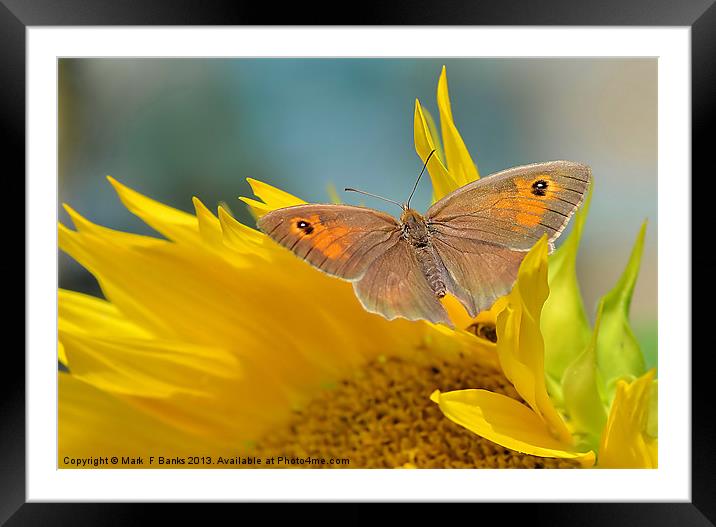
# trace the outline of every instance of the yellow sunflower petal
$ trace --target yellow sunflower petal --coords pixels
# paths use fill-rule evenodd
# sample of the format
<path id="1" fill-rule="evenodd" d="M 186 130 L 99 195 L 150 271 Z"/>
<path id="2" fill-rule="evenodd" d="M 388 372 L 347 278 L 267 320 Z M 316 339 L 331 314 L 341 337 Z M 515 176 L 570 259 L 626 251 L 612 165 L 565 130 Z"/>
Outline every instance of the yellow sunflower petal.
<path id="1" fill-rule="evenodd" d="M 473 319 L 466 310 L 459 300 L 454 295 L 448 294 L 440 300 L 446 310 L 450 319 L 456 328 L 460 328 L 464 329 L 468 327 L 473 323 Z"/>
<path id="2" fill-rule="evenodd" d="M 239 199 L 248 204 L 252 213 L 257 218 L 273 210 L 306 203 L 305 201 L 284 191 L 265 183 L 248 177 L 247 179 L 255 195 L 263 201 L 258 201 L 250 198 L 240 197 Z"/>
<path id="3" fill-rule="evenodd" d="M 124 337 L 103 337 L 61 328 L 58 334 L 65 348 L 72 375 L 106 391 L 146 397 L 167 397 L 177 392 L 184 392 L 199 395 L 207 392 L 207 384 L 218 382 L 220 378 L 239 378 L 242 372 L 237 359 L 233 354 L 223 350 L 179 342 L 163 341 L 155 338 L 147 339 Z"/>
<path id="4" fill-rule="evenodd" d="M 419 156 L 424 163 L 432 151 L 437 149 L 436 144 L 431 135 L 430 128 L 424 115 L 420 104 L 417 99 L 415 104 L 414 127 L 414 139 L 416 151 Z M 460 187 L 452 178 L 438 156 L 433 155 L 428 162 L 427 169 L 432 181 L 433 193 L 433 201 L 436 201 Z"/>
<path id="5" fill-rule="evenodd" d="M 452 178 L 459 187 L 479 179 L 479 174 L 477 168 L 468 151 L 458 131 L 453 118 L 448 89 L 448 84 L 445 65 L 443 67 L 437 87 L 437 99 L 440 115 L 440 120 L 448 169 Z"/>
<path id="6" fill-rule="evenodd" d="M 436 149 L 435 155 L 439 157 L 444 166 L 447 166 L 446 161 L 445 153 L 443 148 L 440 134 L 434 118 L 426 108 L 421 106 L 421 112 L 424 117 Z"/>
<path id="7" fill-rule="evenodd" d="M 543 236 L 527 254 L 520 266 L 516 283 L 508 297 L 508 304 L 497 317 L 497 352 L 503 372 L 529 406 L 547 422 L 553 434 L 566 444 L 570 443 L 571 435 L 562 419 L 557 412 L 547 392 L 544 371 L 544 345 L 540 329 L 540 314 L 544 303 L 549 293 L 547 282 L 547 260 L 548 246 L 547 237 Z"/>
<path id="8" fill-rule="evenodd" d="M 116 286 L 113 281 L 104 279 L 100 273 L 101 264 L 92 256 L 92 251 L 88 250 L 88 243 L 99 239 L 95 236 L 77 231 L 73 231 L 59 223 L 58 230 L 58 240 L 60 249 L 67 253 L 96 277 L 105 296 L 115 305 L 131 320 L 137 325 L 147 328 L 155 334 L 162 335 L 172 334 L 171 330 L 160 317 L 149 308 L 136 300 L 131 293 L 120 287 Z M 147 245 L 154 246 L 168 243 L 163 240 L 159 240 L 148 237 L 144 237 L 147 241 Z M 110 234 L 111 239 L 117 240 L 121 239 L 115 234 Z M 106 242 L 97 244 L 100 249 Z M 132 247 L 128 242 L 124 247 Z M 125 273 L 130 274 L 125 268 Z"/>
<path id="9" fill-rule="evenodd" d="M 463 390 L 441 393 L 437 389 L 431 396 L 431 400 L 439 405 L 442 412 L 451 420 L 478 435 L 503 446 L 524 453 L 544 457 L 564 458 L 578 460 L 585 466 L 591 466 L 594 462 L 594 452 L 576 452 L 569 443 L 564 443 L 554 438 L 544 421 L 528 407 L 509 397 L 484 390 Z"/>
<path id="10" fill-rule="evenodd" d="M 260 201 L 245 197 L 239 197 L 239 200 L 243 202 L 249 206 L 249 211 L 255 218 L 259 218 L 270 211 L 275 210 L 264 203 Z"/>
<path id="11" fill-rule="evenodd" d="M 268 239 L 261 233 L 239 222 L 222 207 L 218 208 L 218 218 L 221 230 L 223 244 L 230 249 L 240 255 L 256 256 L 263 259 L 268 259 L 270 254 L 275 255 L 275 251 L 271 251 L 271 247 Z"/>
<path id="12" fill-rule="evenodd" d="M 454 296 L 448 293 L 441 301 L 455 327 L 460 328 L 467 328 L 472 325 L 477 324 L 483 324 L 496 326 L 497 316 L 508 304 L 508 296 L 499 297 L 490 308 L 479 312 L 475 318 L 471 317 L 460 301 Z"/>
<path id="13" fill-rule="evenodd" d="M 112 303 L 82 294 L 60 290 L 59 299 L 59 336 L 65 355 L 65 361 L 74 376 L 106 391 L 152 397 L 164 397 L 182 391 L 200 394 L 206 392 L 206 384 L 220 378 L 236 378 L 241 375 L 241 369 L 235 356 L 223 350 L 180 342 L 165 341 L 158 338 L 146 329 L 127 320 Z"/>
<path id="14" fill-rule="evenodd" d="M 658 437 L 658 381 L 656 378 L 650 391 L 650 401 L 646 432 L 650 437 L 654 438 Z"/>
<path id="15" fill-rule="evenodd" d="M 118 231 L 95 224 L 87 220 L 71 207 L 63 203 L 63 207 L 68 214 L 77 231 L 82 234 L 97 235 L 102 236 L 113 242 L 136 248 L 147 247 L 147 248 L 160 246 L 166 243 L 166 240 L 159 239 L 157 238 Z M 61 230 L 68 230 L 64 225 L 59 224 Z"/>
<path id="16" fill-rule="evenodd" d="M 223 245 L 223 239 L 220 221 L 198 198 L 194 197 L 192 200 L 196 213 L 198 227 L 200 235 L 205 243 L 214 248 L 221 248 Z"/>
<path id="17" fill-rule="evenodd" d="M 198 242 L 199 237 L 197 217 L 151 199 L 120 183 L 109 175 L 107 178 L 114 188 L 122 202 L 129 211 L 136 215 L 148 225 L 168 238 L 175 241 Z"/>
<path id="18" fill-rule="evenodd" d="M 506 308 L 509 302 L 509 296 L 505 294 L 505 296 L 498 298 L 490 308 L 490 309 L 482 311 L 475 318 L 475 322 L 479 322 L 491 324 L 496 325 L 498 315 Z"/>
<path id="19" fill-rule="evenodd" d="M 58 340 L 58 361 L 67 367 L 68 363 L 68 359 L 65 350 L 64 346 L 61 341 Z"/>
<path id="20" fill-rule="evenodd" d="M 58 314 L 61 330 L 70 331 L 77 333 L 88 333 L 99 336 L 119 336 L 133 338 L 150 338 L 153 334 L 145 328 L 132 322 L 124 316 L 114 304 L 92 296 L 72 291 L 61 289 L 58 292 Z"/>
<path id="21" fill-rule="evenodd" d="M 657 439 L 650 436 L 647 432 L 652 398 L 651 390 L 656 388 L 653 382 L 656 371 L 652 369 L 637 379 L 630 383 L 620 380 L 616 386 L 616 393 L 602 437 L 599 451 L 598 466 L 606 468 L 656 468 L 658 464 L 658 446 Z"/>

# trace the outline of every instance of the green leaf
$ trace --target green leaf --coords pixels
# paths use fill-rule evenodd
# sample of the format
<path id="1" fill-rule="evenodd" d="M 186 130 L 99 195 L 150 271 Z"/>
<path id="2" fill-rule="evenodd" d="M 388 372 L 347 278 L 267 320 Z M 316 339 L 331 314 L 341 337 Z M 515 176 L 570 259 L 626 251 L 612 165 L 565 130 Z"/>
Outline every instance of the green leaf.
<path id="1" fill-rule="evenodd" d="M 598 448 L 601 434 L 606 422 L 607 414 L 600 395 L 600 381 L 596 361 L 596 348 L 603 311 L 603 300 L 599 305 L 593 334 L 587 346 L 565 370 L 562 380 L 562 390 L 565 408 L 572 424 L 575 434 L 583 437 L 588 447 L 595 450 Z"/>
<path id="2" fill-rule="evenodd" d="M 613 289 L 603 297 L 604 309 L 602 325 L 596 348 L 598 366 L 606 385 L 605 398 L 608 405 L 613 399 L 617 381 L 622 377 L 629 382 L 645 373 L 646 369 L 645 361 L 638 342 L 632 330 L 628 319 L 630 306 L 635 284 L 637 279 L 643 250 L 646 227 L 646 220 L 642 226 L 633 248 L 629 261 L 621 277 Z"/>
<path id="3" fill-rule="evenodd" d="M 541 328 L 545 343 L 545 367 L 547 375 L 555 383 L 559 384 L 566 368 L 585 348 L 590 340 L 591 330 L 586 314 L 576 274 L 576 260 L 583 228 L 588 212 L 591 195 L 591 187 L 582 208 L 575 214 L 573 230 L 562 245 L 549 257 L 549 272 L 548 279 L 550 294 L 542 311 Z"/>

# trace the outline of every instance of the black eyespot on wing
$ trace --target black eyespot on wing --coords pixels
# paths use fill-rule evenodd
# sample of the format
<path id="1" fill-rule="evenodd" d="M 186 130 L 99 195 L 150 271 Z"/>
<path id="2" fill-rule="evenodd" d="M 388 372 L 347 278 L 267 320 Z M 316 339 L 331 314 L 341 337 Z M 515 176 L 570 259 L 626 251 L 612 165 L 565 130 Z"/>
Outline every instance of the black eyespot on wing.
<path id="1" fill-rule="evenodd" d="M 309 235 L 314 231 L 313 227 L 310 223 L 303 220 L 299 220 L 296 224 L 297 228 L 301 230 L 304 234 Z"/>
<path id="2" fill-rule="evenodd" d="M 547 191 L 548 185 L 547 181 L 541 179 L 534 182 L 532 186 L 532 193 L 537 196 L 545 196 Z"/>

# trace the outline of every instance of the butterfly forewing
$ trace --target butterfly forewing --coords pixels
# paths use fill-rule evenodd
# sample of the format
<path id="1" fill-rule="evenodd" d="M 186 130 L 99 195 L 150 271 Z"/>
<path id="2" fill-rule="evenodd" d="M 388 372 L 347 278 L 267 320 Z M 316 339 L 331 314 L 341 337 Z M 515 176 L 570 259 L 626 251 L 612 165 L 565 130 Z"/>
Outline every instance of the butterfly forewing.
<path id="1" fill-rule="evenodd" d="M 590 167 L 576 163 L 564 161 L 556 161 L 513 168 L 484 178 L 464 186 L 435 203 L 428 211 L 426 216 L 434 236 L 454 236 L 476 240 L 521 251 L 529 250 L 542 235 L 546 234 L 551 244 L 560 234 L 583 199 L 591 178 Z"/>
<path id="2" fill-rule="evenodd" d="M 343 205 L 311 205 L 295 206 L 276 210 L 268 213 L 259 219 L 257 223 L 259 228 L 277 242 L 325 272 L 347 280 L 355 280 L 363 275 L 371 263 L 400 239 L 400 226 L 396 219 L 389 215 L 372 209 Z"/>

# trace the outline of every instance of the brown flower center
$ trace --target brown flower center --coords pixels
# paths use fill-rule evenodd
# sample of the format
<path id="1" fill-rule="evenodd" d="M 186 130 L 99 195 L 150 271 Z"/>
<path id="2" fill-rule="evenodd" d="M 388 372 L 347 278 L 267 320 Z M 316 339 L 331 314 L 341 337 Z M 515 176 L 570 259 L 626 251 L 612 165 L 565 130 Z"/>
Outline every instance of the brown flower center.
<path id="1" fill-rule="evenodd" d="M 482 388 L 520 399 L 514 388 L 501 372 L 465 358 L 452 362 L 438 362 L 423 364 L 395 358 L 376 360 L 331 389 L 327 390 L 300 411 L 296 411 L 291 421 L 287 426 L 268 435 L 256 444 L 257 455 L 284 459 L 275 467 L 316 468 L 556 468 L 577 466 L 575 462 L 525 455 L 505 448 L 478 436 L 447 419 L 428 397 L 436 388 L 445 391 L 473 388 Z M 325 465 L 314 463 L 290 463 L 286 459 L 325 459 Z"/>

